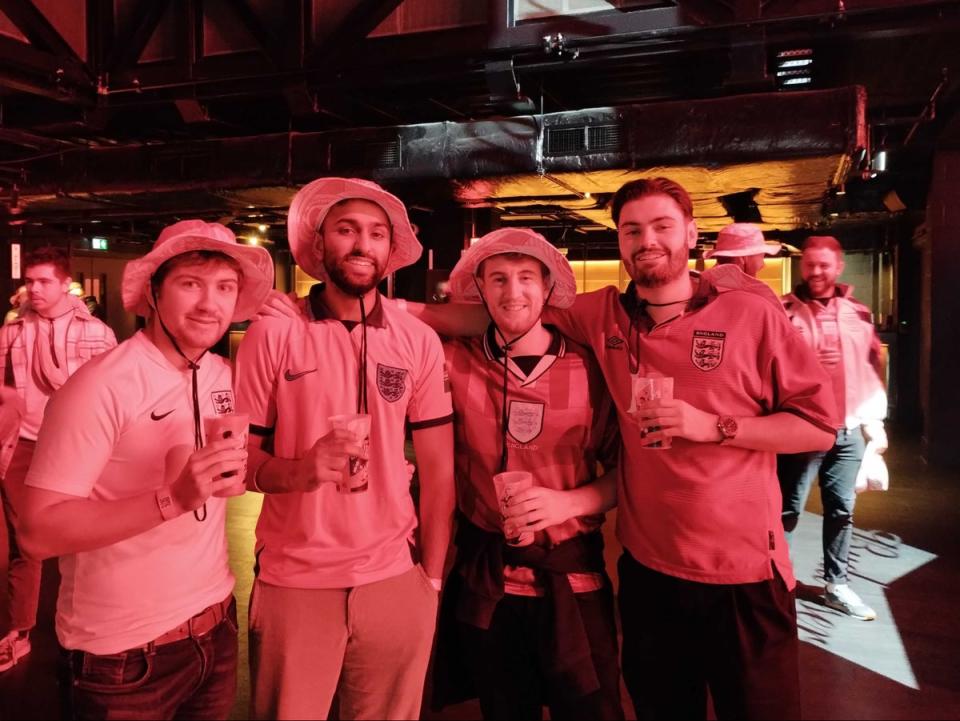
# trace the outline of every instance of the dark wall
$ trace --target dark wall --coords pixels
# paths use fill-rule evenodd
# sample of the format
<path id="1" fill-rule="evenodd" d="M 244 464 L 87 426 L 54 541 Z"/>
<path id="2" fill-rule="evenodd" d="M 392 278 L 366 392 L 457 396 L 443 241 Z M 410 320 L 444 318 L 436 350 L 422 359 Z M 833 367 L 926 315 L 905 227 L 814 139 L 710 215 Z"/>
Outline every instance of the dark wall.
<path id="1" fill-rule="evenodd" d="M 922 299 L 921 402 L 924 414 L 924 445 L 927 457 L 931 462 L 960 467 L 960 445 L 956 441 L 960 404 L 960 384 L 957 371 L 960 354 L 960 295 L 956 290 L 960 276 L 960 148 L 938 150 L 934 163 L 934 171 L 927 211 L 928 231 L 922 242 Z"/>

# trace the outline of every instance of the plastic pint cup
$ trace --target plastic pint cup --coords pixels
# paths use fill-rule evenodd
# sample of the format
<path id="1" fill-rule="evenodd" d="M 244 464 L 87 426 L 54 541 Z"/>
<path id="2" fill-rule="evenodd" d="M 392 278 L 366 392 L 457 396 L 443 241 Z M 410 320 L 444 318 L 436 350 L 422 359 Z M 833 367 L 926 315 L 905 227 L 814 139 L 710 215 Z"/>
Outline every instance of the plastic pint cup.
<path id="1" fill-rule="evenodd" d="M 636 408 L 639 409 L 652 402 L 662 400 L 669 400 L 673 398 L 674 378 L 668 377 L 633 376 L 633 395 Z M 643 447 L 649 449 L 659 450 L 672 448 L 672 438 L 667 438 L 663 440 Z M 654 426 L 646 429 L 647 432 L 655 432 L 660 430 L 660 426 Z"/>
<path id="2" fill-rule="evenodd" d="M 493 480 L 499 504 L 501 516 L 506 517 L 506 510 L 511 498 L 521 491 L 533 486 L 533 477 L 531 473 L 526 471 L 508 471 L 494 475 Z M 522 531 L 517 536 L 507 539 L 507 544 L 513 546 L 524 546 L 532 544 L 534 540 L 534 533 L 530 531 Z"/>
<path id="3" fill-rule="evenodd" d="M 204 432 L 207 444 L 216 440 L 231 439 L 236 440 L 236 448 L 245 450 L 247 445 L 249 426 L 249 415 L 245 413 L 232 413 L 222 415 L 208 416 L 204 417 Z M 234 485 L 220 490 L 212 495 L 222 497 L 241 495 L 246 491 L 244 480 L 245 472 L 230 471 L 224 474 L 223 478 L 236 477 L 237 481 Z"/>
<path id="4" fill-rule="evenodd" d="M 343 470 L 343 477 L 341 482 L 337 484 L 337 491 L 344 494 L 353 494 L 367 491 L 369 482 L 368 473 L 368 460 L 357 457 L 349 457 L 348 461 Z M 368 414 L 343 414 L 329 417 L 329 422 L 334 430 L 346 430 L 352 433 L 357 443 L 363 447 L 366 452 L 369 448 L 369 437 L 372 417 Z"/>

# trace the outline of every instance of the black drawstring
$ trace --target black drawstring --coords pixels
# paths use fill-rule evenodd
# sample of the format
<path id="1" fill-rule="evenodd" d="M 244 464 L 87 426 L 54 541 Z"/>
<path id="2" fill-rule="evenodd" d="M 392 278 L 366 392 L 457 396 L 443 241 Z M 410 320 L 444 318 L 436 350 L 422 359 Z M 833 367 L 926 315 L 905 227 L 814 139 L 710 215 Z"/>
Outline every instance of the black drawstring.
<path id="1" fill-rule="evenodd" d="M 50 323 L 49 342 L 50 346 L 50 350 L 53 362 L 56 368 L 60 368 L 60 364 L 57 357 L 55 339 L 56 330 L 53 322 L 51 319 Z"/>
<path id="2" fill-rule="evenodd" d="M 630 323 L 628 333 L 628 369 L 631 374 L 638 374 L 640 362 L 640 337 L 641 333 L 639 320 L 647 307 L 666 307 L 682 303 L 688 304 L 691 298 L 665 303 L 653 303 L 638 297 L 634 297 L 630 310 Z M 684 315 L 684 310 L 679 313 L 659 323 L 651 321 L 651 328 L 668 323 Z M 631 358 L 629 351 L 632 343 L 634 352 Z M 636 333 L 636 339 L 634 344 L 634 333 Z"/>
<path id="3" fill-rule="evenodd" d="M 542 315 L 542 308 L 541 314 L 533 324 L 525 331 L 513 339 L 508 341 L 505 336 L 496 324 L 491 313 L 475 276 L 473 278 L 480 300 L 491 319 L 495 333 L 503 342 L 501 346 L 503 353 L 503 370 L 502 403 L 500 430 L 501 434 L 501 455 L 498 473 L 506 471 L 508 462 L 508 424 L 509 420 L 508 405 L 508 361 L 510 348 L 527 335 L 536 325 Z M 544 301 L 543 307 L 547 306 L 556 286 L 554 284 L 550 289 Z"/>
<path id="4" fill-rule="evenodd" d="M 151 289 L 153 296 L 156 315 L 162 329 L 179 355 L 186 361 L 188 367 L 191 371 L 194 427 L 194 446 L 196 451 L 204 446 L 202 428 L 202 422 L 199 403 L 198 384 L 198 378 L 199 362 L 208 350 L 203 351 L 197 358 L 192 360 L 184 354 L 175 338 L 165 325 L 160 314 L 155 292 Z M 205 521 L 207 517 L 207 505 L 204 501 L 201 517 L 196 508 L 193 512 L 195 519 L 199 522 Z"/>
<path id="5" fill-rule="evenodd" d="M 52 358 L 55 367 L 59 369 L 60 365 L 56 351 L 55 336 L 56 334 L 55 321 L 73 312 L 73 307 L 71 309 L 53 318 L 44 318 L 50 325 L 49 341 L 50 347 L 50 351 Z"/>
<path id="6" fill-rule="evenodd" d="M 357 413 L 368 414 L 367 389 L 367 317 L 365 309 L 364 297 L 360 296 L 359 300 L 362 331 L 358 375 L 358 386 Z"/>

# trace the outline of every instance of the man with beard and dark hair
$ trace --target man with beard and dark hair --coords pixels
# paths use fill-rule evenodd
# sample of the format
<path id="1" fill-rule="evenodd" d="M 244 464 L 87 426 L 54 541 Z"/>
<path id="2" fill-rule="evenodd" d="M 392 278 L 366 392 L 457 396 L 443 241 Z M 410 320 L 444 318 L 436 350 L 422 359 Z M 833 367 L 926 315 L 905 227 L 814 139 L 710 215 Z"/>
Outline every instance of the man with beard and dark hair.
<path id="1" fill-rule="evenodd" d="M 639 718 L 706 718 L 708 689 L 718 718 L 799 718 L 800 708 L 794 579 L 780 517 L 780 491 L 776 473 L 776 454 L 827 449 L 833 444 L 836 412 L 831 385 L 808 346 L 791 326 L 771 289 L 732 266 L 718 266 L 700 274 L 688 272 L 688 257 L 698 238 L 690 197 L 678 183 L 662 178 L 630 181 L 615 194 L 612 207 L 622 261 L 632 281 L 624 294 L 612 286 L 579 296 L 569 309 L 550 308 L 543 317 L 568 337 L 593 349 L 617 407 L 623 443 L 618 488 L 618 535 L 625 549 L 619 563 L 619 603 L 623 633 L 622 672 Z M 486 320 L 469 306 L 410 307 L 444 333 L 480 333 Z M 674 398 L 637 405 L 632 393 L 633 377 L 673 377 Z"/>
<path id="2" fill-rule="evenodd" d="M 818 480 L 824 513 L 822 534 L 824 582 L 824 603 L 859 620 L 875 620 L 876 612 L 848 585 L 848 566 L 852 536 L 857 477 L 867 452 L 881 454 L 888 448 L 884 424 L 887 408 L 881 343 L 874 326 L 872 311 L 852 296 L 853 287 L 838 282 L 844 268 L 843 251 L 839 241 L 831 236 L 811 236 L 803 243 L 801 265 L 802 284 L 783 298 L 783 305 L 791 322 L 817 354 L 821 364 L 831 378 L 841 412 L 837 426 L 836 442 L 829 452 L 783 455 L 778 458 L 778 468 L 784 500 L 783 523 L 789 539 L 798 523 L 814 480 Z"/>
<path id="3" fill-rule="evenodd" d="M 249 488 L 265 495 L 257 530 L 257 572 L 249 614 L 253 713 L 255 718 L 326 718 L 336 693 L 341 718 L 418 718 L 425 676 L 435 629 L 438 595 L 455 509 L 451 396 L 444 380 L 444 355 L 437 335 L 426 326 L 382 300 L 376 286 L 388 274 L 415 262 L 422 251 L 401 201 L 372 182 L 327 177 L 304 186 L 293 199 L 288 218 L 288 237 L 295 260 L 309 275 L 327 281 L 313 286 L 294 317 L 269 317 L 251 325 L 238 354 L 238 404 L 251 418 Z M 419 509 L 415 506 L 404 453 L 405 427 L 409 424 L 419 467 Z M 368 436 L 336 428 L 336 418 L 353 414 L 369 418 Z"/>

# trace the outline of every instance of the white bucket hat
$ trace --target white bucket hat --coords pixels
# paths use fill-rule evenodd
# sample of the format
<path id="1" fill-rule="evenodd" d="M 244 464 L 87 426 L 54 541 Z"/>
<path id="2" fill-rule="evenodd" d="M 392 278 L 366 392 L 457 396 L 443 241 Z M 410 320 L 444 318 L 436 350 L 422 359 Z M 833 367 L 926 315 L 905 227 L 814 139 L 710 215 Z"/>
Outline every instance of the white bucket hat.
<path id="1" fill-rule="evenodd" d="M 373 182 L 360 179 L 331 177 L 315 180 L 301 188 L 292 201 L 288 215 L 288 241 L 296 263 L 312 277 L 321 280 L 328 280 L 322 257 L 317 251 L 315 237 L 331 207 L 342 201 L 352 199 L 368 200 L 380 206 L 387 215 L 392 229 L 392 241 L 391 252 L 383 275 L 388 275 L 417 261 L 422 253 L 422 247 L 417 239 L 402 201 Z"/>
<path id="2" fill-rule="evenodd" d="M 210 251 L 221 252 L 237 261 L 243 271 L 243 279 L 239 292 L 232 322 L 238 322 L 250 319 L 257 313 L 273 287 L 274 273 L 272 260 L 268 252 L 260 247 L 241 245 L 237 243 L 234 233 L 220 223 L 210 223 L 200 220 L 184 220 L 164 228 L 157 239 L 151 251 L 141 258 L 128 262 L 124 268 L 121 291 L 124 308 L 146 318 L 152 311 L 150 281 L 157 269 L 166 261 L 176 256 L 193 251 Z"/>
<path id="3" fill-rule="evenodd" d="M 714 249 L 704 252 L 704 258 L 719 257 L 738 257 L 762 254 L 769 255 L 775 255 L 780 252 L 782 246 L 778 243 L 767 243 L 760 229 L 755 225 L 748 223 L 732 223 L 721 230 L 718 235 Z"/>
<path id="4" fill-rule="evenodd" d="M 450 291 L 453 300 L 464 302 L 482 302 L 475 277 L 481 263 L 492 256 L 508 253 L 519 253 L 530 256 L 542 262 L 548 268 L 553 289 L 550 295 L 548 305 L 558 308 L 568 308 L 573 304 L 577 293 L 575 276 L 567 259 L 540 234 L 525 228 L 502 228 L 485 235 L 466 251 L 452 271 L 449 279 Z"/>

